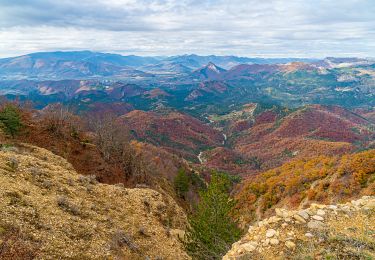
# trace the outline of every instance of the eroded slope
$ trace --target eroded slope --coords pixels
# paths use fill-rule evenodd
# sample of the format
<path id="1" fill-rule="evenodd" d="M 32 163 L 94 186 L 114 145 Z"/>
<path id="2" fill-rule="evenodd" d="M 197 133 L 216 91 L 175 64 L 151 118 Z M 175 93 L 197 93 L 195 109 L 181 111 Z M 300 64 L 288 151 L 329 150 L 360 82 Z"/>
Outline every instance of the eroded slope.
<path id="1" fill-rule="evenodd" d="M 122 186 L 100 184 L 89 176 L 81 176 L 76 173 L 70 164 L 63 159 L 44 149 L 26 145 L 18 147 L 2 148 L 0 154 L 0 258 L 11 259 L 15 257 L 26 259 L 55 259 L 59 258 L 82 259 L 146 259 L 144 257 L 168 259 L 189 259 L 177 237 L 183 230 L 186 224 L 186 217 L 184 213 L 171 198 L 149 189 L 126 189 Z"/>

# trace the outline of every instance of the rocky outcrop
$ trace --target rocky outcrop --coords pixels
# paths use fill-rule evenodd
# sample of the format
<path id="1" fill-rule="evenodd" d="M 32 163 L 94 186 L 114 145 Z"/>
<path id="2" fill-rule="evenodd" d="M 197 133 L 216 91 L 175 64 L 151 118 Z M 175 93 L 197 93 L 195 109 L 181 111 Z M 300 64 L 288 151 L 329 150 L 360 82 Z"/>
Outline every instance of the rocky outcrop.
<path id="1" fill-rule="evenodd" d="M 293 211 L 280 208 L 275 209 L 275 215 L 267 219 L 262 220 L 255 225 L 249 227 L 248 231 L 244 237 L 239 241 L 233 244 L 231 249 L 222 259 L 227 260 L 254 259 L 360 259 L 371 259 L 375 257 L 375 196 L 365 196 L 360 199 L 345 204 L 331 205 L 312 204 L 308 209 Z"/>
<path id="2" fill-rule="evenodd" d="M 179 239 L 183 234 L 187 221 L 183 210 L 167 195 L 163 195 L 151 189 L 128 189 L 120 185 L 112 185 L 100 184 L 91 176 L 82 176 L 77 174 L 71 165 L 62 158 L 44 149 L 28 145 L 21 145 L 16 147 L 4 146 L 0 150 L 0 259 L 161 259 L 189 259 Z"/>

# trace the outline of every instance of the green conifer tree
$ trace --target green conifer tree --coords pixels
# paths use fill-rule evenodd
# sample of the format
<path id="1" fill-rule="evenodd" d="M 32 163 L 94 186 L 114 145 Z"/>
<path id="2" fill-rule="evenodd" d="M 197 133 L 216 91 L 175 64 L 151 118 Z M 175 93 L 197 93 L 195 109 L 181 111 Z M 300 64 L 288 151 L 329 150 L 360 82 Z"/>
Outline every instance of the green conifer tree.
<path id="1" fill-rule="evenodd" d="M 175 178 L 174 183 L 177 194 L 182 198 L 185 198 L 185 196 L 189 189 L 189 178 L 187 174 L 186 173 L 185 169 L 181 168 L 180 168 Z"/>
<path id="2" fill-rule="evenodd" d="M 228 175 L 221 173 L 213 172 L 211 176 L 211 181 L 206 190 L 200 192 L 201 202 L 198 204 L 197 211 L 189 218 L 190 228 L 187 233 L 185 242 L 187 250 L 194 259 L 220 259 L 230 248 L 232 244 L 240 238 L 241 232 L 237 225 L 230 215 L 234 207 L 234 201 L 229 196 L 229 190 L 231 186 L 231 181 Z"/>
<path id="3" fill-rule="evenodd" d="M 5 133 L 9 135 L 13 138 L 18 134 L 22 126 L 21 117 L 18 109 L 16 106 L 9 104 L 4 107 L 0 112 L 0 126 L 4 131 Z"/>

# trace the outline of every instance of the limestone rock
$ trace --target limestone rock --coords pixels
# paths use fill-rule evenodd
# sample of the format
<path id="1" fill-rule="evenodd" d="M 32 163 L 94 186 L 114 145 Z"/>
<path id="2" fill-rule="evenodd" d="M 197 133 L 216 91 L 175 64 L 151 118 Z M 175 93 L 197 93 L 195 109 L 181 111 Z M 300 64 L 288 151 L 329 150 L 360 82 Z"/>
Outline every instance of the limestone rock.
<path id="1" fill-rule="evenodd" d="M 285 245 L 288 249 L 294 249 L 296 247 L 295 243 L 294 243 L 291 241 L 287 241 L 286 240 Z"/>
<path id="2" fill-rule="evenodd" d="M 248 228 L 250 232 L 242 238 L 241 243 L 246 246 L 235 244 L 223 259 L 228 260 L 263 259 L 268 260 L 275 259 L 298 258 L 297 252 L 302 252 L 308 250 L 313 250 L 313 255 L 319 255 L 324 250 L 336 246 L 335 242 L 330 241 L 326 236 L 326 231 L 335 236 L 345 234 L 345 236 L 357 235 L 359 236 L 363 235 L 361 223 L 365 220 L 371 230 L 375 229 L 375 216 L 369 210 L 375 207 L 375 197 L 363 197 L 358 201 L 350 203 L 326 206 L 317 204 L 312 205 L 310 208 L 299 210 L 275 209 L 276 216 L 261 220 L 259 225 L 254 225 L 253 228 Z M 349 244 L 344 241 L 345 244 L 338 248 L 349 260 L 351 255 L 346 255 L 341 248 L 346 249 L 346 245 L 352 250 L 356 250 L 355 245 Z M 258 244 L 250 243 L 258 240 Z M 375 253 L 371 255 L 375 257 Z M 304 248 L 309 245 L 309 248 Z"/>
<path id="3" fill-rule="evenodd" d="M 366 208 L 367 207 L 371 209 L 375 208 L 375 200 L 372 200 L 365 203 Z"/>
<path id="4" fill-rule="evenodd" d="M 276 233 L 277 232 L 273 229 L 269 229 L 268 231 L 267 229 L 266 236 L 268 238 L 269 238 L 273 237 Z"/>
<path id="5" fill-rule="evenodd" d="M 281 220 L 282 219 L 276 216 L 273 216 L 268 219 L 268 224 L 273 223 L 275 223 Z"/>
<path id="6" fill-rule="evenodd" d="M 256 249 L 257 243 L 253 242 L 249 242 L 247 243 L 243 244 L 242 243 L 241 248 L 243 248 L 245 251 L 250 252 Z"/>
<path id="7" fill-rule="evenodd" d="M 302 217 L 306 220 L 310 219 L 309 218 L 309 213 L 308 215 L 307 211 L 303 210 L 301 211 L 300 212 L 299 210 L 298 215 Z"/>
<path id="8" fill-rule="evenodd" d="M 324 218 L 323 217 L 318 215 L 316 215 L 312 216 L 313 219 L 319 221 L 324 221 Z"/>
<path id="9" fill-rule="evenodd" d="M 273 239 L 270 239 L 270 244 L 273 245 L 278 245 L 279 244 L 279 240 L 275 238 L 271 238 Z"/>
<path id="10" fill-rule="evenodd" d="M 316 220 L 313 220 L 309 221 L 307 225 L 309 229 L 322 229 L 326 226 L 323 225 L 325 224 L 321 222 Z"/>
<path id="11" fill-rule="evenodd" d="M 277 216 L 282 218 L 286 218 L 290 217 L 290 212 L 287 210 L 285 209 L 277 208 L 276 207 L 275 212 Z"/>
<path id="12" fill-rule="evenodd" d="M 283 210 L 279 208 L 275 208 L 275 212 L 277 216 L 282 217 L 284 217 Z"/>
<path id="13" fill-rule="evenodd" d="M 302 223 L 306 223 L 306 220 L 304 218 L 297 214 L 293 215 L 293 218 L 297 220 L 298 222 Z"/>
<path id="14" fill-rule="evenodd" d="M 251 225 L 248 229 L 248 233 L 251 233 L 254 229 L 253 225 L 252 227 Z"/>
<path id="15" fill-rule="evenodd" d="M 338 207 L 335 205 L 329 205 L 328 208 L 332 210 L 336 210 Z"/>

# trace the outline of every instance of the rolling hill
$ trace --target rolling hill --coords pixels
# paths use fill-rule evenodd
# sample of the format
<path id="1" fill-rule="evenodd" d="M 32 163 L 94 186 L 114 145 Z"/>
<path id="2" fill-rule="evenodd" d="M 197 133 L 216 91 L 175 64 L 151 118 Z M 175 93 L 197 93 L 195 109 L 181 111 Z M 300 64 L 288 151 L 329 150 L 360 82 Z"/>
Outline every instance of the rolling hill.
<path id="1" fill-rule="evenodd" d="M 206 125 L 200 121 L 190 116 L 176 112 L 158 113 L 135 110 L 122 116 L 118 120 L 128 127 L 131 132 L 136 139 L 149 142 L 152 144 L 162 147 L 167 150 L 174 153 L 195 161 L 198 153 L 203 149 L 220 145 L 223 140 L 223 136 L 217 131 Z"/>
<path id="2" fill-rule="evenodd" d="M 276 107 L 269 109 L 259 109 L 260 105 L 246 105 L 242 110 L 214 118 L 213 126 L 227 134 L 228 139 L 226 143 L 227 148 L 204 152 L 205 164 L 210 167 L 228 169 L 232 168 L 235 173 L 249 173 L 263 169 L 268 169 L 278 166 L 287 161 L 319 155 L 331 155 L 344 154 L 356 150 L 374 146 L 374 132 L 373 123 L 364 118 L 341 107 L 314 105 L 294 110 L 282 110 Z"/>

